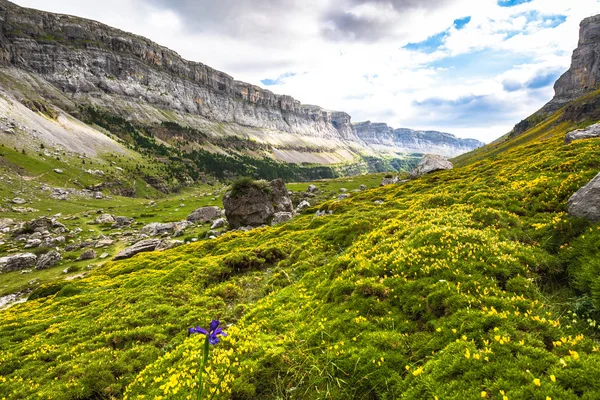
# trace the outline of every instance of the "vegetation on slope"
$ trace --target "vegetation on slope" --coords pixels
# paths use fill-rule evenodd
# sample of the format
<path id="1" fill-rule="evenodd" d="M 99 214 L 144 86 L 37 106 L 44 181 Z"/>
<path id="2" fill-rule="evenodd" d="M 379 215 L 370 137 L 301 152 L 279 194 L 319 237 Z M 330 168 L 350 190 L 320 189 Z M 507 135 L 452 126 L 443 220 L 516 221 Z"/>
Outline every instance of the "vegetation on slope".
<path id="1" fill-rule="evenodd" d="M 229 335 L 216 350 L 210 368 L 209 389 L 215 391 L 216 377 L 232 366 L 215 398 L 252 399 L 394 399 L 594 399 L 600 392 L 600 347 L 595 323 L 600 299 L 596 256 L 600 235 L 599 227 L 566 215 L 566 200 L 600 170 L 597 138 L 563 145 L 564 134 L 577 124 L 559 120 L 559 114 L 519 137 L 519 141 L 488 156 L 465 161 L 462 167 L 429 175 L 408 183 L 363 192 L 344 202 L 328 202 L 318 207 L 334 214 L 315 218 L 315 207 L 305 215 L 279 227 L 230 233 L 213 241 L 191 244 L 169 252 L 139 255 L 127 261 L 107 264 L 84 280 L 45 286 L 33 300 L 0 312 L 0 397 L 70 399 L 124 398 L 133 399 L 185 399 L 193 396 L 202 337 L 186 337 L 187 328 L 217 318 L 229 325 Z"/>

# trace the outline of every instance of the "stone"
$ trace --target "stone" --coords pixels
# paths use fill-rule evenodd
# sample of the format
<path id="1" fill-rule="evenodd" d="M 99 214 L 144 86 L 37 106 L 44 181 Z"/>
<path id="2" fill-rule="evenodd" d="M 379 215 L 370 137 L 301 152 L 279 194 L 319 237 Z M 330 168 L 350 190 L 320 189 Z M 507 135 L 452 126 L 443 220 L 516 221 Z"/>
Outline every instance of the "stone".
<path id="1" fill-rule="evenodd" d="M 222 228 L 227 224 L 227 219 L 225 218 L 220 218 L 216 220 L 215 220 L 211 226 L 210 230 Z"/>
<path id="2" fill-rule="evenodd" d="M 35 270 L 42 270 L 50 268 L 62 261 L 62 255 L 56 251 L 51 251 L 47 253 L 40 256 L 37 261 Z"/>
<path id="3" fill-rule="evenodd" d="M 307 193 L 311 193 L 313 194 L 318 192 L 319 190 L 317 186 L 310 184 L 306 191 Z"/>
<path id="4" fill-rule="evenodd" d="M 157 236 L 173 234 L 175 227 L 175 223 L 162 223 L 154 222 L 156 223 L 151 223 L 143 227 L 140 232 L 145 235 L 150 236 Z"/>
<path id="5" fill-rule="evenodd" d="M 346 193 L 347 194 L 342 194 L 338 195 L 337 199 L 341 201 L 342 200 L 343 200 L 347 199 L 351 197 L 351 195 Z"/>
<path id="6" fill-rule="evenodd" d="M 411 173 L 411 177 L 416 178 L 421 176 L 427 174 L 437 171 L 444 170 L 449 170 L 453 168 L 453 164 L 443 157 L 439 155 L 428 154 L 424 156 L 424 157 L 417 166 Z"/>
<path id="7" fill-rule="evenodd" d="M 136 221 L 132 218 L 130 218 L 123 216 L 116 216 L 118 217 L 114 217 L 115 221 L 112 227 L 115 228 L 121 228 L 126 227 L 131 225 Z"/>
<path id="8" fill-rule="evenodd" d="M 364 185 L 360 185 L 359 190 L 362 191 L 367 190 L 367 186 L 363 184 Z"/>
<path id="9" fill-rule="evenodd" d="M 0 258 L 0 272 L 5 273 L 5 272 L 20 271 L 26 269 L 31 268 L 35 266 L 37 261 L 37 255 L 30 253 L 24 253 L 22 254 L 17 254 Z"/>
<path id="10" fill-rule="evenodd" d="M 384 201 L 382 200 L 377 200 L 373 202 L 377 205 L 383 205 L 384 203 Z"/>
<path id="11" fill-rule="evenodd" d="M 226 217 L 231 228 L 236 229 L 243 227 L 257 227 L 271 224 L 276 212 L 284 212 L 293 213 L 293 208 L 292 201 L 288 194 L 288 191 L 283 180 L 278 179 L 267 184 L 263 184 L 259 182 L 250 183 L 237 191 L 233 196 L 231 191 L 226 193 L 223 199 Z"/>
<path id="12" fill-rule="evenodd" d="M 583 218 L 593 222 L 600 222 L 600 174 L 599 174 L 586 185 L 574 194 L 568 201 L 568 211 L 571 216 Z"/>
<path id="13" fill-rule="evenodd" d="M 103 248 L 108 247 L 114 244 L 114 240 L 113 240 L 105 238 L 100 240 L 96 243 L 95 248 Z"/>
<path id="14" fill-rule="evenodd" d="M 113 224 L 115 223 L 115 219 L 113 215 L 109 214 L 103 214 L 99 216 L 94 220 L 95 224 L 103 225 L 106 224 Z"/>
<path id="15" fill-rule="evenodd" d="M 103 199 L 104 197 L 102 193 L 103 192 L 94 192 L 93 196 L 95 200 L 96 199 Z"/>
<path id="16" fill-rule="evenodd" d="M 311 207 L 311 205 L 308 201 L 304 200 L 297 205 L 296 212 L 299 213 L 306 209 Z"/>
<path id="17" fill-rule="evenodd" d="M 344 193 L 348 192 L 348 189 L 347 188 L 341 188 L 338 190 L 342 193 Z"/>
<path id="18" fill-rule="evenodd" d="M 123 250 L 117 254 L 114 258 L 114 260 L 118 260 L 130 258 L 137 254 L 144 252 L 150 252 L 155 251 L 161 242 L 161 239 L 147 239 L 149 240 L 144 240 L 137 243 Z"/>
<path id="19" fill-rule="evenodd" d="M 293 219 L 293 214 L 289 212 L 278 212 L 274 214 L 274 216 L 271 225 L 275 226 L 276 225 L 289 221 Z"/>
<path id="20" fill-rule="evenodd" d="M 0 218 L 0 231 L 3 231 L 8 228 L 10 230 L 11 227 L 15 225 L 15 221 L 13 219 L 9 218 Z"/>
<path id="21" fill-rule="evenodd" d="M 58 174 L 63 174 L 64 172 L 63 170 L 59 169 L 54 169 L 54 172 Z"/>
<path id="22" fill-rule="evenodd" d="M 97 256 L 96 252 L 92 249 L 87 249 L 79 256 L 77 260 L 79 261 L 84 260 L 88 260 L 95 259 Z"/>
<path id="23" fill-rule="evenodd" d="M 24 247 L 26 249 L 38 247 L 42 244 L 42 240 L 40 239 L 28 239 Z"/>
<path id="24" fill-rule="evenodd" d="M 565 144 L 569 144 L 573 142 L 573 141 L 600 137 L 600 123 L 598 124 L 591 125 L 583 129 L 576 130 L 568 133 L 565 138 Z"/>
<path id="25" fill-rule="evenodd" d="M 25 204 L 27 201 L 25 199 L 21 198 L 14 198 L 13 200 L 12 198 L 12 203 L 16 204 L 21 205 Z"/>
<path id="26" fill-rule="evenodd" d="M 383 178 L 381 183 L 380 186 L 385 186 L 393 184 L 395 184 L 399 181 L 399 177 L 398 176 L 394 176 L 388 175 Z"/>

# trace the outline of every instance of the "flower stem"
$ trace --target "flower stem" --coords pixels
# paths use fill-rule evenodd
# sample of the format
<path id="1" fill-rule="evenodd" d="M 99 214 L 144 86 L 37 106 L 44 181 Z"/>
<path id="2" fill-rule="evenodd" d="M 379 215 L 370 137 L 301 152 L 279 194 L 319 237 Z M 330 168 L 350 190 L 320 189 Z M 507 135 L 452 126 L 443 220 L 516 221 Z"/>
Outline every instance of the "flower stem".
<path id="1" fill-rule="evenodd" d="M 204 347 L 204 351 L 199 373 L 198 378 L 198 391 L 197 400 L 202 400 L 204 391 L 203 382 L 205 369 L 209 356 L 209 337 L 207 336 L 205 340 Z"/>

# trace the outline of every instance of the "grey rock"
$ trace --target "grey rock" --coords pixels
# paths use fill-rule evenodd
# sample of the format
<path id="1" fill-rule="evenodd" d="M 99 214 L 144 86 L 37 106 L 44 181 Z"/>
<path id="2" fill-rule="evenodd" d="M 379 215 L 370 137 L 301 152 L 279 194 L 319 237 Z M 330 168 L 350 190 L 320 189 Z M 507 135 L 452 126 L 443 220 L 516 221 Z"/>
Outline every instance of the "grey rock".
<path id="1" fill-rule="evenodd" d="M 7 229 L 5 228 L 10 228 L 15 225 L 15 221 L 13 219 L 9 218 L 0 218 L 0 231 L 3 230 Z"/>
<path id="2" fill-rule="evenodd" d="M 313 194 L 318 192 L 319 190 L 317 186 L 310 184 L 306 191 L 307 193 L 311 193 Z"/>
<path id="3" fill-rule="evenodd" d="M 14 198 L 13 200 L 12 198 L 12 203 L 16 204 L 21 205 L 25 204 L 27 201 L 25 199 L 21 198 Z"/>
<path id="4" fill-rule="evenodd" d="M 392 177 L 385 177 L 383 178 L 381 183 L 380 186 L 385 186 L 393 184 L 395 184 L 399 181 L 399 177 L 398 176 L 394 176 Z"/>
<path id="5" fill-rule="evenodd" d="M 346 194 L 342 194 L 338 195 L 337 199 L 341 201 L 342 200 L 344 200 L 350 198 L 351 196 L 350 194 L 344 193 Z"/>
<path id="6" fill-rule="evenodd" d="M 28 239 L 25 246 L 23 247 L 26 248 L 26 249 L 39 247 L 42 243 L 42 240 L 40 239 Z"/>
<path id="7" fill-rule="evenodd" d="M 155 251 L 161 242 L 161 239 L 151 239 L 147 240 L 143 240 L 123 250 L 114 257 L 114 260 L 117 260 L 130 258 L 137 254 L 144 252 L 150 252 Z"/>
<path id="8" fill-rule="evenodd" d="M 363 184 L 364 185 L 360 185 L 359 190 L 362 191 L 367 190 L 367 186 Z"/>
<path id="9" fill-rule="evenodd" d="M 7 272 L 18 271 L 34 267 L 37 261 L 37 257 L 35 254 L 27 253 L 17 254 L 0 258 L 0 272 L 4 273 Z"/>
<path id="10" fill-rule="evenodd" d="M 187 221 L 202 224 L 210 222 L 221 217 L 223 211 L 219 207 L 211 206 L 203 207 L 199 208 L 194 211 L 187 217 Z"/>
<path id="11" fill-rule="evenodd" d="M 54 172 L 58 174 L 63 174 L 64 172 L 63 170 L 59 169 L 54 169 Z"/>
<path id="12" fill-rule="evenodd" d="M 341 188 L 338 190 L 342 193 L 344 193 L 348 192 L 348 189 L 347 188 Z"/>
<path id="13" fill-rule="evenodd" d="M 565 138 L 565 144 L 569 144 L 573 142 L 573 141 L 585 139 L 596 138 L 600 137 L 600 122 L 599 124 L 595 124 L 587 127 L 583 129 L 572 131 L 567 134 Z"/>
<path id="14" fill-rule="evenodd" d="M 311 207 L 311 205 L 308 201 L 304 200 L 297 205 L 296 212 L 299 213 L 306 209 Z"/>
<path id="15" fill-rule="evenodd" d="M 62 255 L 56 251 L 51 251 L 42 255 L 38 258 L 35 270 L 42 270 L 50 268 L 62 261 Z"/>
<path id="16" fill-rule="evenodd" d="M 140 232 L 145 235 L 150 236 L 157 236 L 168 235 L 173 234 L 176 228 L 176 223 L 162 223 L 154 222 L 156 223 L 151 223 L 143 227 Z"/>
<path id="17" fill-rule="evenodd" d="M 215 220 L 211 226 L 211 231 L 212 229 L 216 229 L 223 228 L 227 223 L 227 219 L 225 218 L 220 218 L 216 220 Z"/>
<path id="18" fill-rule="evenodd" d="M 121 216 L 116 216 L 118 217 L 114 217 L 115 221 L 112 227 L 115 228 L 121 228 L 126 227 L 131 225 L 136 221 L 132 218 Z"/>
<path id="19" fill-rule="evenodd" d="M 293 219 L 293 214 L 289 212 L 279 212 L 275 213 L 271 224 L 274 226 L 291 220 Z"/>
<path id="20" fill-rule="evenodd" d="M 95 248 L 103 248 L 108 247 L 114 244 L 114 240 L 109 239 L 105 238 L 100 240 L 96 243 Z"/>
<path id="21" fill-rule="evenodd" d="M 79 256 L 77 260 L 79 261 L 84 260 L 88 260 L 95 259 L 97 256 L 96 252 L 92 249 L 87 249 Z"/>
<path id="22" fill-rule="evenodd" d="M 233 197 L 230 191 L 225 194 L 223 201 L 226 216 L 229 224 L 232 229 L 237 229 L 243 227 L 257 227 L 271 224 L 276 212 L 284 212 L 293 213 L 292 199 L 288 196 L 288 191 L 283 181 L 279 179 L 269 183 L 268 187 L 264 187 L 259 184 L 251 184 Z"/>
<path id="23" fill-rule="evenodd" d="M 103 225 L 106 224 L 113 224 L 115 223 L 115 219 L 113 215 L 109 214 L 103 214 L 99 216 L 93 221 L 97 224 Z"/>
<path id="24" fill-rule="evenodd" d="M 586 185 L 573 195 L 568 201 L 568 211 L 571 216 L 584 218 L 593 222 L 600 222 L 600 174 L 599 174 Z"/>
<path id="25" fill-rule="evenodd" d="M 103 199 L 104 197 L 102 193 L 103 192 L 94 192 L 94 195 L 93 195 L 95 199 Z"/>
<path id="26" fill-rule="evenodd" d="M 416 178 L 426 174 L 441 170 L 449 170 L 453 168 L 453 164 L 443 157 L 438 155 L 429 154 L 424 156 L 424 157 L 414 170 L 410 173 L 413 178 Z"/>

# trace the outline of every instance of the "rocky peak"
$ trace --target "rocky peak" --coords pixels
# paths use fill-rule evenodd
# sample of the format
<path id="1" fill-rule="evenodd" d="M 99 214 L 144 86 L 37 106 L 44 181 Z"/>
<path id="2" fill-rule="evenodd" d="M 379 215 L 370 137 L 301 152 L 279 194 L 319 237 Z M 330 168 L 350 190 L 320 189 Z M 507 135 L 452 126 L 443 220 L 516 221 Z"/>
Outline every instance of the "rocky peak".
<path id="1" fill-rule="evenodd" d="M 555 98 L 543 108 L 545 112 L 551 112 L 555 111 L 571 101 L 597 88 L 600 81 L 600 14 L 581 21 L 580 29 L 579 43 L 572 56 L 572 63 L 570 69 L 558 79 L 555 85 Z"/>

